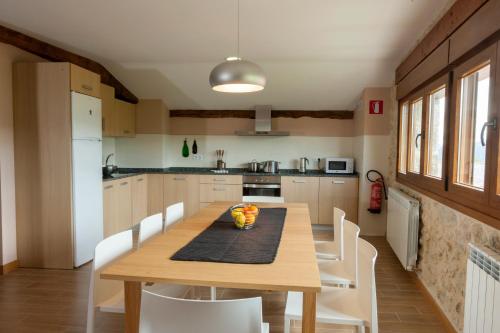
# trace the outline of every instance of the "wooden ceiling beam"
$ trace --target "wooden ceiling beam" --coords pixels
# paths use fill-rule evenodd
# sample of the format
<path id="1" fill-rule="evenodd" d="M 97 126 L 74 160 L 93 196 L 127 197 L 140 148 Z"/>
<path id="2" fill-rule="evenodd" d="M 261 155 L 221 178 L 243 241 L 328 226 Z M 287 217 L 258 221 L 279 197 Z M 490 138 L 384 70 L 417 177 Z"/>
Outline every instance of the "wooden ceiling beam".
<path id="1" fill-rule="evenodd" d="M 0 25 L 0 42 L 12 45 L 26 51 L 41 57 L 47 60 L 57 62 L 69 62 L 84 68 L 100 75 L 102 83 L 109 85 L 115 88 L 115 96 L 118 98 L 134 104 L 138 102 L 138 98 L 131 92 L 120 82 L 103 66 L 97 62 L 40 40 Z"/>
<path id="2" fill-rule="evenodd" d="M 170 110 L 170 117 L 180 117 L 203 118 L 242 118 L 255 119 L 255 110 Z M 354 115 L 354 111 L 342 110 L 324 110 L 320 111 L 300 110 L 272 110 L 271 113 L 272 118 L 299 118 L 303 117 L 333 119 L 353 119 Z"/>
<path id="3" fill-rule="evenodd" d="M 410 72 L 438 47 L 449 37 L 470 17 L 488 1 L 498 1 L 496 0 L 457 0 L 444 15 L 425 36 L 413 50 L 397 68 L 396 71 L 396 83 L 399 83 Z"/>

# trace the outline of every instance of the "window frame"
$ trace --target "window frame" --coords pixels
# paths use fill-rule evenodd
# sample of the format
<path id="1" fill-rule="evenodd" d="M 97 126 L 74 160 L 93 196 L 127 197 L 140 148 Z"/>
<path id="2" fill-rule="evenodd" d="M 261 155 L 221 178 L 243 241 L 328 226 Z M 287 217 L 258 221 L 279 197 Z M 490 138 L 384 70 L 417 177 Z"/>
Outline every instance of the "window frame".
<path id="1" fill-rule="evenodd" d="M 422 88 L 418 87 L 418 91 L 400 99 L 398 103 L 398 119 L 396 181 L 430 197 L 448 206 L 500 230 L 500 63 L 500 41 L 496 40 L 490 44 L 476 49 L 458 62 L 451 65 L 440 73 L 446 73 L 428 83 Z M 487 130 L 487 151 L 485 173 L 485 186 L 484 195 L 478 197 L 478 191 L 470 189 L 461 185 L 454 184 L 456 163 L 455 156 L 457 121 L 460 103 L 457 99 L 460 80 L 463 74 L 472 72 L 488 60 L 490 61 L 490 83 L 488 120 L 497 119 L 497 130 Z M 445 124 L 442 179 L 436 182 L 432 177 L 424 176 L 427 160 L 421 163 L 421 172 L 420 177 L 409 177 L 399 172 L 399 165 L 401 118 L 402 105 L 406 102 L 425 91 L 424 101 L 428 102 L 430 93 L 439 86 L 439 82 L 445 82 L 447 78 L 448 82 L 446 89 Z M 426 104 L 423 111 L 423 125 L 427 132 L 429 112 Z M 421 157 L 427 159 L 427 150 L 421 152 Z M 407 174 L 408 170 L 409 150 L 407 156 Z M 422 146 L 427 149 L 427 142 Z M 426 142 L 427 137 L 423 137 Z"/>
<path id="2" fill-rule="evenodd" d="M 448 174 L 447 169 L 448 156 L 447 154 L 449 130 L 449 125 L 450 107 L 450 88 L 451 76 L 448 72 L 425 87 L 425 93 L 426 107 L 424 111 L 424 123 L 423 160 L 421 167 L 421 177 L 420 181 L 422 185 L 438 193 L 446 190 L 446 182 Z M 442 162 L 441 179 L 426 175 L 426 169 L 428 164 L 429 138 L 428 128 L 430 119 L 429 104 L 430 96 L 444 85 L 445 92 L 445 102 L 444 121 L 445 127 L 443 133 L 443 150 L 441 158 Z"/>
<path id="3" fill-rule="evenodd" d="M 449 155 L 450 163 L 448 163 L 449 173 L 448 190 L 448 194 L 452 197 L 458 198 L 459 202 L 467 202 L 469 205 L 481 211 L 483 205 L 488 205 L 491 184 L 491 180 L 492 146 L 488 137 L 486 148 L 484 187 L 483 191 L 464 185 L 460 185 L 455 183 L 458 167 L 458 139 L 460 103 L 461 96 L 460 91 L 460 80 L 466 75 L 479 69 L 489 62 L 490 68 L 490 78 L 489 101 L 488 120 L 495 111 L 494 101 L 496 66 L 496 53 L 497 49 L 496 45 L 492 45 L 454 68 L 453 73 L 453 87 L 452 108 L 450 114 L 450 134 Z M 492 131 L 488 131 L 490 135 Z"/>

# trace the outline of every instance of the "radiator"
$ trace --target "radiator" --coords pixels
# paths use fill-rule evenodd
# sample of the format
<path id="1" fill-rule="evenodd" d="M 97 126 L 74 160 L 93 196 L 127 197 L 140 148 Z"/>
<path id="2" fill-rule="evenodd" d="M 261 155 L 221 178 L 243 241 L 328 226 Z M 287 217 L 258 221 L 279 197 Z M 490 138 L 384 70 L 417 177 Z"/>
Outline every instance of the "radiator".
<path id="1" fill-rule="evenodd" d="M 469 244 L 469 256 L 467 262 L 467 268 L 464 317 L 464 333 L 500 333 L 500 254 L 490 249 L 483 247 Z"/>
<path id="2" fill-rule="evenodd" d="M 416 266 L 418 247 L 419 223 L 419 209 L 420 203 L 415 199 L 394 188 L 389 188 L 388 203 L 387 229 L 386 236 L 387 240 L 403 266 L 407 270 L 413 270 Z"/>

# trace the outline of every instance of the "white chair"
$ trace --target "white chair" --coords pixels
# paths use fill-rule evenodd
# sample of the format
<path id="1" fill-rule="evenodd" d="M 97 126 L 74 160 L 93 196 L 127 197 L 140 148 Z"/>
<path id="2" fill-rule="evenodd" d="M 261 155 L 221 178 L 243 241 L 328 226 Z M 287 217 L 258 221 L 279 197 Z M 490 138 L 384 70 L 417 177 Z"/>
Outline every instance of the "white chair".
<path id="1" fill-rule="evenodd" d="M 242 202 L 247 203 L 285 203 L 285 201 L 284 197 L 263 196 L 243 196 L 242 201 Z"/>
<path id="2" fill-rule="evenodd" d="M 178 202 L 180 203 L 173 204 L 169 206 L 166 208 L 165 219 L 165 229 L 169 228 L 170 226 L 183 220 L 184 216 L 184 206 L 183 202 Z"/>
<path id="3" fill-rule="evenodd" d="M 317 258 L 321 259 L 338 260 L 343 260 L 344 250 L 344 235 L 343 228 L 345 216 L 345 212 L 335 207 L 333 210 L 333 217 L 334 237 L 334 241 L 315 241 L 316 253 Z"/>
<path id="4" fill-rule="evenodd" d="M 94 333 L 94 321 L 96 308 L 101 311 L 106 312 L 111 312 L 124 313 L 124 301 L 123 282 L 110 280 L 100 279 L 100 271 L 120 257 L 133 249 L 133 239 L 132 230 L 127 230 L 111 236 L 103 240 L 96 246 L 90 279 L 87 320 L 87 333 Z"/>
<path id="5" fill-rule="evenodd" d="M 316 309 L 316 322 L 323 323 L 358 326 L 358 332 L 365 333 L 365 327 L 370 327 L 370 333 L 378 333 L 377 304 L 376 294 L 375 273 L 374 268 L 377 255 L 377 251 L 371 244 L 361 238 L 359 241 L 359 256 L 360 278 L 358 288 L 351 289 L 328 287 L 322 287 L 321 293 L 317 294 Z M 288 292 L 285 314 L 285 333 L 290 333 L 290 320 L 302 320 L 302 293 L 296 292 Z"/>
<path id="6" fill-rule="evenodd" d="M 214 333 L 236 332 L 241 333 L 269 333 L 269 324 L 263 323 L 262 312 L 262 301 L 260 297 L 244 299 L 210 301 L 177 299 L 143 291 L 141 300 L 140 333 L 191 333 L 195 332 Z"/>
<path id="7" fill-rule="evenodd" d="M 140 222 L 138 240 L 139 245 L 140 245 L 147 240 L 152 237 L 162 232 L 163 228 L 163 217 L 162 212 L 154 215 L 147 217 Z"/>
<path id="8" fill-rule="evenodd" d="M 148 217 L 144 219 L 140 222 L 139 229 L 138 245 L 141 247 L 145 241 L 158 234 L 162 233 L 163 227 L 163 217 L 161 213 L 159 213 Z M 165 296 L 178 297 L 187 297 L 192 290 L 191 287 L 181 285 L 169 284 L 155 283 L 153 284 L 143 284 L 143 289 L 151 292 Z M 177 213 L 177 210 L 170 210 L 176 213 Z M 167 212 L 169 211 L 167 208 Z"/>
<path id="9" fill-rule="evenodd" d="M 344 247 L 344 260 L 340 261 L 339 260 L 317 259 L 322 285 L 339 285 L 345 287 L 353 286 L 356 287 L 358 283 L 358 239 L 360 228 L 355 224 L 345 219 L 343 228 L 344 238 L 343 237 Z"/>

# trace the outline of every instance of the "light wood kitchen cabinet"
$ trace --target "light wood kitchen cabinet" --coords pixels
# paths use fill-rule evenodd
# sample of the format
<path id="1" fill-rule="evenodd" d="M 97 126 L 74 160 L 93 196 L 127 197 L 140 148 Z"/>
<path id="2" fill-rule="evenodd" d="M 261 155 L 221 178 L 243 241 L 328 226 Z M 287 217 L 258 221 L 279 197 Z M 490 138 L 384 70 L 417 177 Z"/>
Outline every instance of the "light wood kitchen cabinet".
<path id="1" fill-rule="evenodd" d="M 354 223 L 357 223 L 358 210 L 358 177 L 320 177 L 319 202 L 319 224 L 333 225 L 333 208 L 336 207 L 346 212 L 346 219 Z"/>
<path id="2" fill-rule="evenodd" d="M 242 185 L 242 178 L 244 178 L 240 175 L 219 175 L 213 174 L 215 175 L 200 175 L 200 184 L 227 184 Z"/>
<path id="3" fill-rule="evenodd" d="M 242 176 L 238 175 L 200 175 L 200 189 L 199 193 L 200 203 L 200 207 L 204 207 L 208 204 L 218 201 L 235 201 L 240 202 L 242 198 Z"/>
<path id="4" fill-rule="evenodd" d="M 164 176 L 164 207 L 179 202 L 184 202 L 184 216 L 187 217 L 191 216 L 196 213 L 199 209 L 200 175 L 176 174 L 169 174 Z"/>
<path id="5" fill-rule="evenodd" d="M 132 187 L 132 224 L 135 225 L 139 223 L 148 216 L 148 190 L 147 175 L 142 175 L 131 177 Z"/>
<path id="6" fill-rule="evenodd" d="M 123 137 L 135 137 L 135 105 L 121 100 L 115 99 L 115 109 L 116 123 L 117 129 L 114 136 Z"/>
<path id="7" fill-rule="evenodd" d="M 101 99 L 102 121 L 102 133 L 104 137 L 114 137 L 117 130 L 116 125 L 115 106 L 115 97 L 114 99 L 115 92 L 114 88 L 105 84 L 101 84 Z"/>
<path id="8" fill-rule="evenodd" d="M 117 183 L 116 188 L 116 199 L 118 207 L 117 220 L 118 218 L 118 232 L 126 230 L 132 227 L 132 209 L 131 205 L 132 201 L 132 193 L 131 178 L 125 178 L 114 181 Z"/>
<path id="9" fill-rule="evenodd" d="M 164 174 L 148 174 L 147 176 L 148 188 L 147 186 L 148 196 L 148 216 L 155 215 L 153 214 L 161 213 L 165 214 L 164 197 Z"/>
<path id="10" fill-rule="evenodd" d="M 297 177 L 285 176 L 281 178 L 281 187 L 282 195 L 285 199 L 285 202 L 304 202 L 308 203 L 311 221 L 312 224 L 318 224 L 318 207 L 319 185 L 319 177 Z"/>
<path id="11" fill-rule="evenodd" d="M 208 203 L 212 203 L 218 201 L 233 201 L 240 202 L 242 198 L 242 185 L 236 185 L 228 184 L 230 185 L 210 184 L 200 184 L 200 203 L 203 204 Z"/>
<path id="12" fill-rule="evenodd" d="M 107 181 L 103 183 L 103 233 L 105 238 L 119 232 L 118 213 L 119 206 L 117 198 L 117 181 Z"/>
<path id="13" fill-rule="evenodd" d="M 87 95 L 99 98 L 101 97 L 100 89 L 101 87 L 100 79 L 100 75 L 78 66 L 70 63 L 70 84 L 71 90 Z"/>

